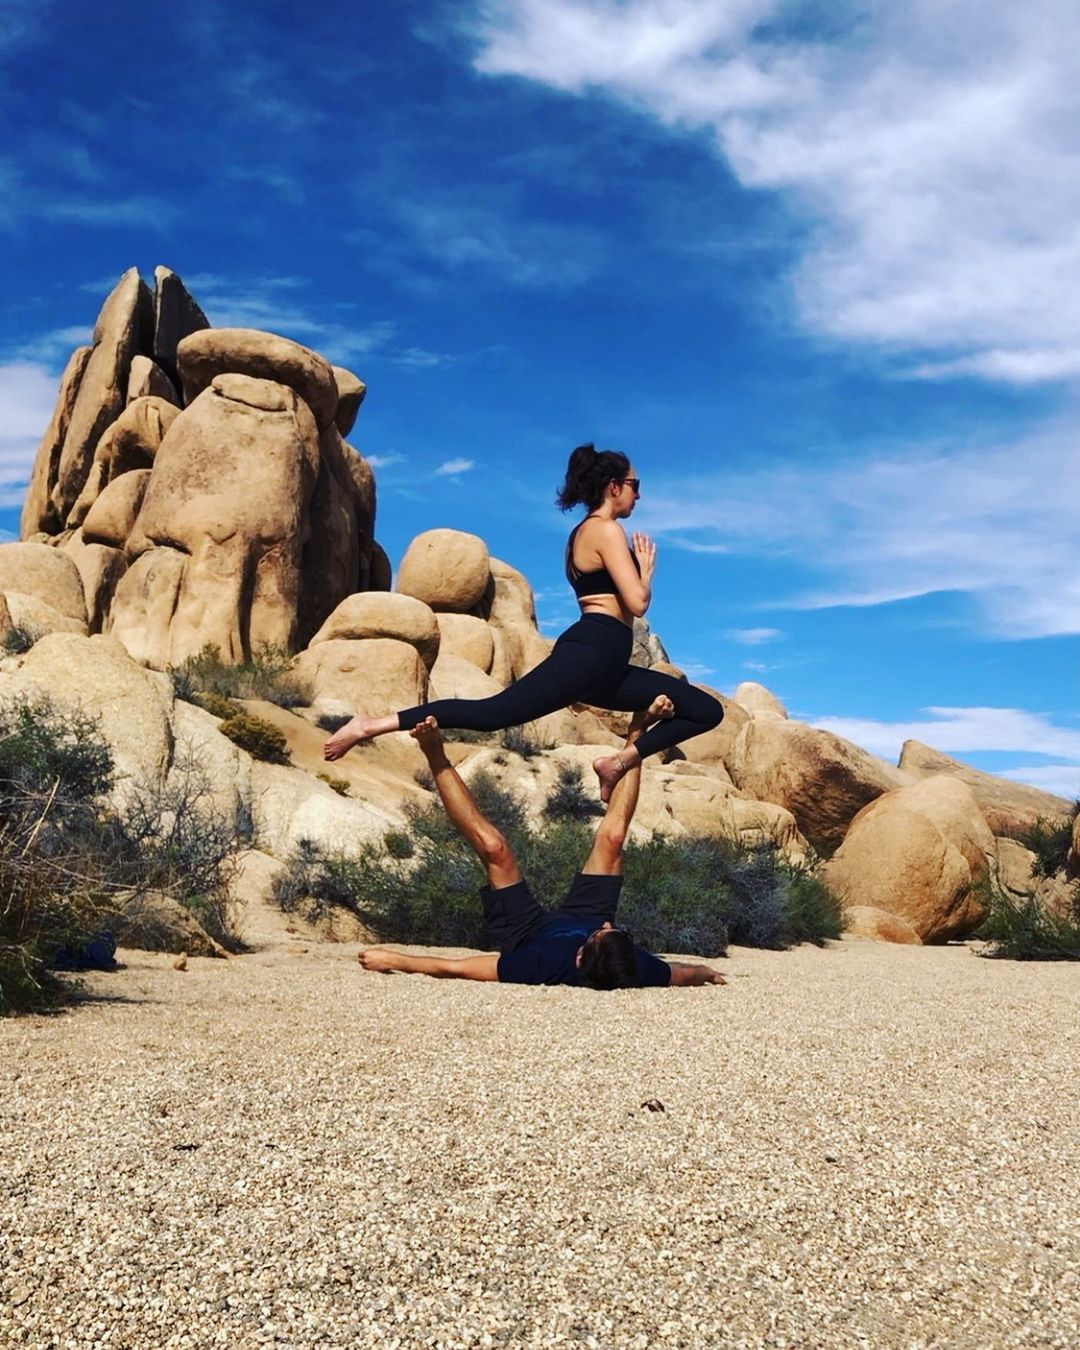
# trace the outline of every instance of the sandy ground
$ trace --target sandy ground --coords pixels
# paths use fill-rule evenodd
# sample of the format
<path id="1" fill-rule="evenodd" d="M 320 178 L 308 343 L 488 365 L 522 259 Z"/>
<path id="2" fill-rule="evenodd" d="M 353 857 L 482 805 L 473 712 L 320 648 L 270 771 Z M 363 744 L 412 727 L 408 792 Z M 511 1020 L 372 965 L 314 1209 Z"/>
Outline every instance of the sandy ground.
<path id="1" fill-rule="evenodd" d="M 193 959 L 182 973 L 164 956 L 124 952 L 125 971 L 88 980 L 96 999 L 60 1015 L 0 1023 L 0 1344 L 40 1347 L 459 1346 L 1069 1346 L 1080 1344 L 1080 969 L 980 961 L 967 948 L 915 949 L 854 941 L 777 955 L 737 949 L 725 963 L 727 988 L 599 994 L 363 974 L 351 946 L 298 942 L 279 932 L 257 953 L 231 962 Z"/>

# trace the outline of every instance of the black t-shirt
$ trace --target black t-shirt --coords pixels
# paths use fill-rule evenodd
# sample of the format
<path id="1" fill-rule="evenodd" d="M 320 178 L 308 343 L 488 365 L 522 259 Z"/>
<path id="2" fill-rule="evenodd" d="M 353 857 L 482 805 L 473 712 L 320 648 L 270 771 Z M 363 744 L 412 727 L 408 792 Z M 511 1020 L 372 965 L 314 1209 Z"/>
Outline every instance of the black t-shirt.
<path id="1" fill-rule="evenodd" d="M 500 982 L 540 985 L 582 985 L 576 962 L 577 953 L 588 937 L 612 917 L 609 913 L 593 915 L 555 911 L 530 940 L 515 950 L 504 952 L 499 959 L 497 974 Z M 635 944 L 634 949 L 639 987 L 665 987 L 671 984 L 671 966 Z"/>

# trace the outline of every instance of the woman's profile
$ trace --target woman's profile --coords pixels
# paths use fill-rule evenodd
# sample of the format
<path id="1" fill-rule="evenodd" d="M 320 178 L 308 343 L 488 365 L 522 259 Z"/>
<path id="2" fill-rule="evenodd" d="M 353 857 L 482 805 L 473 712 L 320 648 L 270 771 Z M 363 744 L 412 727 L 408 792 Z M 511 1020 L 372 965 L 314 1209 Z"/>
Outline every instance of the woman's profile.
<path id="1" fill-rule="evenodd" d="M 588 512 L 570 534 L 566 547 L 566 574 L 582 612 L 579 619 L 559 637 L 547 659 L 497 695 L 480 700 L 440 699 L 382 717 L 355 716 L 326 742 L 324 757 L 335 761 L 357 744 L 392 731 L 409 730 L 430 716 L 443 728 L 493 731 L 523 724 L 579 701 L 614 711 L 640 712 L 663 694 L 673 703 L 673 715 L 650 728 L 633 747 L 594 760 L 604 802 L 621 775 L 643 759 L 717 726 L 723 716 L 722 704 L 708 693 L 670 675 L 630 665 L 633 618 L 644 616 L 651 603 L 657 552 L 649 537 L 635 533 L 631 549 L 620 521 L 629 519 L 640 496 L 641 482 L 626 455 L 587 444 L 574 449 L 556 502 L 564 511 L 580 505 Z"/>

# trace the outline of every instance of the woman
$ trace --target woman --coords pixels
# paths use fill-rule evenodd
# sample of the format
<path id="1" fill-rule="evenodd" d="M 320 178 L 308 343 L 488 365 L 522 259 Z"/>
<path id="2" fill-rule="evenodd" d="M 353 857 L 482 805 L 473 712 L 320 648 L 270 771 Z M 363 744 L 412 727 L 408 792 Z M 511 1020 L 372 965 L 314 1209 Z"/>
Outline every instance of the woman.
<path id="1" fill-rule="evenodd" d="M 629 665 L 633 618 L 645 615 L 651 601 L 657 550 L 649 538 L 636 533 L 632 552 L 619 521 L 631 516 L 640 494 L 640 482 L 626 456 L 614 451 L 597 452 L 591 443 L 574 449 L 557 502 L 564 511 L 580 504 L 589 512 L 570 535 L 566 549 L 566 574 L 581 607 L 581 618 L 559 637 L 548 659 L 497 695 L 482 700 L 443 699 L 379 718 L 356 716 L 325 743 L 325 758 L 335 761 L 360 742 L 395 730 L 410 729 L 432 716 L 441 728 L 492 731 L 528 722 L 578 701 L 628 713 L 645 709 L 662 694 L 674 705 L 673 715 L 650 728 L 633 747 L 597 759 L 593 766 L 599 778 L 601 799 L 606 802 L 620 777 L 644 758 L 715 727 L 723 717 L 723 706 L 709 694 L 669 675 Z"/>

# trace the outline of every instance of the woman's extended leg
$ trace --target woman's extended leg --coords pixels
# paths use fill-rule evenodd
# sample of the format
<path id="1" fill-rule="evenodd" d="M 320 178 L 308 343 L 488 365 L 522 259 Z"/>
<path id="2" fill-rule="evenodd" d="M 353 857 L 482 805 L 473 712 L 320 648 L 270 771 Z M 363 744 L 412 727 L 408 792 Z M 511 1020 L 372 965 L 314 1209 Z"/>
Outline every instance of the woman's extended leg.
<path id="1" fill-rule="evenodd" d="M 638 711 L 649 706 L 656 697 L 664 694 L 674 704 L 674 715 L 650 728 L 633 747 L 595 760 L 593 766 L 600 780 L 601 799 L 607 802 L 614 786 L 625 772 L 649 756 L 709 730 L 718 725 L 723 717 L 723 705 L 713 696 L 687 682 L 664 673 L 630 666 L 611 696 L 610 706 L 615 711 Z"/>
<path id="2" fill-rule="evenodd" d="M 441 728 L 490 731 L 523 724 L 587 697 L 590 691 L 610 681 L 612 669 L 618 670 L 622 657 L 610 642 L 567 640 L 564 635 L 546 660 L 495 696 L 484 699 L 442 699 L 376 719 L 358 715 L 333 735 L 324 747 L 324 757 L 335 761 L 360 742 L 391 731 L 409 730 L 428 717 L 434 717 Z"/>

